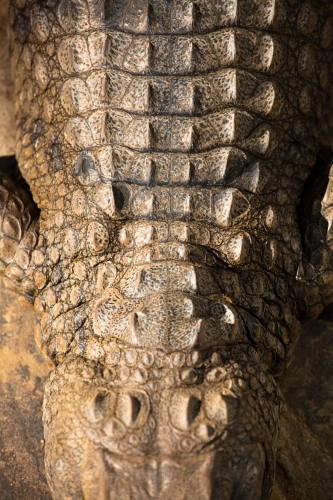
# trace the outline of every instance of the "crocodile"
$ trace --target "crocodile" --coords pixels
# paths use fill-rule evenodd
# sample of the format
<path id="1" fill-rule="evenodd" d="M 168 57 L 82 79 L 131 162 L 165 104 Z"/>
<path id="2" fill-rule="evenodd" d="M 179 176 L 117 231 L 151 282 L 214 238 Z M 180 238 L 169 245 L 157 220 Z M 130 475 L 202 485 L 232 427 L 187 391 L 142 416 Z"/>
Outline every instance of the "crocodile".
<path id="1" fill-rule="evenodd" d="M 15 86 L 18 172 L 0 172 L 0 259 L 4 283 L 34 305 L 38 325 L 34 338 L 53 368 L 47 383 L 44 400 L 45 460 L 48 482 L 55 500 L 133 500 L 164 499 L 187 500 L 268 499 L 272 489 L 281 397 L 277 381 L 291 361 L 304 322 L 314 319 L 333 298 L 332 216 L 333 194 L 332 52 L 333 5 L 327 0 L 11 0 L 9 13 L 13 74 Z"/>

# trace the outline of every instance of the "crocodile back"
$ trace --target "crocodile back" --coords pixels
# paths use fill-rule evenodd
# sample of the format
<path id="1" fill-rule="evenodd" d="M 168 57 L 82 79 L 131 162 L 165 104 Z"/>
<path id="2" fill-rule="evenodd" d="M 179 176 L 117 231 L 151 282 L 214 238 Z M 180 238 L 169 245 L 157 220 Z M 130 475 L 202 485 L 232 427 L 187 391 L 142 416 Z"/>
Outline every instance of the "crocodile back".
<path id="1" fill-rule="evenodd" d="M 17 110 L 20 135 L 18 145 L 20 167 L 42 212 L 41 232 L 49 248 L 47 258 L 34 259 L 38 268 L 37 288 L 44 289 L 57 266 L 72 268 L 80 289 L 80 262 L 91 262 L 83 272 L 89 289 L 73 299 L 93 304 L 93 335 L 135 345 L 173 348 L 206 347 L 246 342 L 249 336 L 262 338 L 258 319 L 264 331 L 264 342 L 281 357 L 300 330 L 294 315 L 293 285 L 301 255 L 297 209 L 302 187 L 321 147 L 329 144 L 327 96 L 330 74 L 325 51 L 330 42 L 330 19 L 325 20 L 311 3 L 218 1 L 174 2 L 66 2 L 38 2 L 16 16 L 16 35 L 25 47 L 20 51 L 16 81 L 21 103 Z M 49 355 L 62 357 L 51 330 L 48 342 Z M 57 308 L 57 304 L 49 304 L 50 284 L 44 297 L 47 308 Z M 248 313 L 235 312 L 233 307 L 241 305 Z M 264 304 L 274 302 L 275 313 Z M 93 281 L 93 301 L 89 300 Z M 66 287 L 64 276 L 59 287 Z"/>

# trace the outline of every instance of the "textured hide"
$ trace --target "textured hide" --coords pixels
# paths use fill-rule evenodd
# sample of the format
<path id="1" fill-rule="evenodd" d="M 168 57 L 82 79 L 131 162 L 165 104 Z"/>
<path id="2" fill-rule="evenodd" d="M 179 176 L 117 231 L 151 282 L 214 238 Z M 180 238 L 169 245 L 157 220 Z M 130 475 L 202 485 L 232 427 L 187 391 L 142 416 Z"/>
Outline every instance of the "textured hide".
<path id="1" fill-rule="evenodd" d="M 1 258 L 8 285 L 24 294 L 34 305 L 39 324 L 37 339 L 41 349 L 56 365 L 46 389 L 44 415 L 48 480 L 56 500 L 233 499 L 268 499 L 273 477 L 280 397 L 274 377 L 281 375 L 292 358 L 303 321 L 315 318 L 332 299 L 330 158 L 333 144 L 330 117 L 332 9 L 328 2 L 264 0 L 184 0 L 40 1 L 16 0 L 11 6 L 13 64 L 17 97 L 17 155 L 22 176 L 29 185 L 34 205 L 18 172 L 16 182 L 4 173 L 1 177 Z"/>

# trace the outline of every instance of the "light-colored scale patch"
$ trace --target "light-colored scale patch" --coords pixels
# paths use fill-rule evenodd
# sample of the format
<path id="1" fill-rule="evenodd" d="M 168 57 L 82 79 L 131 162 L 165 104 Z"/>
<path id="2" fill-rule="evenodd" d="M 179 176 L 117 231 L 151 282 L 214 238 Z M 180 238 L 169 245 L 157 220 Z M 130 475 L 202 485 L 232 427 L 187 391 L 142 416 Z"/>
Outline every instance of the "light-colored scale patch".
<path id="1" fill-rule="evenodd" d="M 252 163 L 251 163 L 235 181 L 234 183 L 239 189 L 247 191 L 251 193 L 258 193 L 262 192 L 269 183 L 270 177 L 270 172 L 261 162 L 257 161 Z"/>
<path id="2" fill-rule="evenodd" d="M 228 147 L 215 149 L 206 153 L 196 154 L 173 154 L 148 152 L 142 153 L 120 146 L 107 146 L 96 151 L 96 162 L 103 178 L 107 181 L 123 181 L 132 183 L 162 185 L 178 184 L 211 185 L 224 184 L 238 175 L 244 167 L 248 159 L 245 153 L 236 148 Z"/>
<path id="3" fill-rule="evenodd" d="M 240 223 L 248 214 L 250 210 L 249 200 L 236 188 L 203 188 L 199 190 L 195 188 L 160 186 L 149 187 L 116 183 L 114 185 L 106 184 L 98 186 L 89 191 L 88 198 L 112 219 L 123 219 L 129 217 L 137 220 L 146 219 L 168 220 L 171 216 L 172 220 L 209 221 L 218 227 L 229 228 Z M 73 196 L 72 206 L 76 214 L 83 214 L 85 210 L 86 198 L 81 191 L 76 191 Z M 250 191 L 258 192 L 256 179 L 248 186 L 243 178 L 243 185 Z"/>
<path id="4" fill-rule="evenodd" d="M 48 19 L 47 10 L 42 7 L 38 5 L 34 5 L 31 10 L 30 17 L 31 15 L 31 25 L 32 31 L 37 38 L 38 42 L 45 43 L 50 35 L 50 24 Z"/>
<path id="5" fill-rule="evenodd" d="M 86 80 L 94 99 L 94 107 L 112 106 L 136 114 L 154 114 L 195 115 L 206 114 L 222 107 L 238 104 L 246 107 L 250 110 L 263 115 L 277 115 L 281 108 L 281 98 L 275 106 L 276 84 L 269 81 L 259 81 L 249 73 L 234 69 L 223 69 L 201 77 L 185 77 L 181 76 L 172 78 L 158 77 L 137 77 L 123 72 L 115 71 L 109 73 L 104 71 L 93 71 Z M 86 91 L 82 88 L 83 98 Z"/>
<path id="6" fill-rule="evenodd" d="M 169 348 L 178 346 L 189 347 L 195 344 L 201 347 L 212 345 L 220 342 L 222 338 L 226 341 L 233 341 L 238 334 L 239 326 L 237 315 L 232 306 L 222 298 L 220 289 L 207 268 L 197 265 L 171 261 L 163 263 L 158 262 L 132 267 L 125 274 L 115 289 L 110 288 L 102 299 L 96 303 L 94 317 L 94 331 L 96 335 L 115 338 L 134 345 L 156 345 L 160 342 Z M 195 298 L 195 294 L 199 294 L 201 299 Z"/>
<path id="7" fill-rule="evenodd" d="M 34 58 L 35 73 L 36 79 L 40 87 L 44 90 L 48 86 L 49 78 L 49 74 L 48 65 L 45 57 L 41 54 L 37 53 Z"/>
<path id="8" fill-rule="evenodd" d="M 78 35 L 63 40 L 57 50 L 58 58 L 62 70 L 67 74 L 74 74 L 87 71 L 103 63 L 108 65 L 109 69 L 120 69 L 137 75 L 151 73 L 169 75 L 180 75 L 196 73 L 211 73 L 234 64 L 254 70 L 274 73 L 280 68 L 284 61 L 284 50 L 276 38 L 270 34 L 260 36 L 245 30 L 236 28 L 199 36 L 195 35 L 183 38 L 156 36 L 149 39 L 119 32 L 110 32 L 107 38 L 102 34 L 92 34 L 88 38 Z"/>
<path id="9" fill-rule="evenodd" d="M 37 243 L 37 237 L 34 225 L 37 213 L 30 196 L 23 190 L 17 187 L 9 177 L 3 175 L 1 179 L 0 198 L 0 259 L 1 269 L 4 271 L 6 284 L 15 291 L 20 290 L 30 301 L 36 290 L 31 276 L 33 269 L 31 258 L 33 254 L 33 250 Z"/>
<path id="10" fill-rule="evenodd" d="M 116 110 L 106 111 L 99 110 L 92 113 L 87 120 L 77 117 L 68 121 L 65 131 L 65 137 L 75 151 L 101 145 L 113 141 L 122 146 L 141 151 L 195 152 L 199 152 L 222 146 L 228 146 L 234 144 L 242 144 L 245 138 L 255 126 L 255 119 L 246 112 L 231 108 L 220 113 L 214 113 L 204 117 L 191 118 L 172 116 L 140 117 Z M 264 146 L 260 149 L 261 154 L 266 153 L 268 139 L 264 138 Z M 248 147 L 251 149 L 251 142 Z"/>
<path id="11" fill-rule="evenodd" d="M 177 2 L 167 2 L 145 1 L 140 3 L 140 10 L 136 2 L 130 3 L 116 0 L 110 9 L 106 11 L 107 16 L 104 22 L 114 27 L 137 32 L 164 32 L 176 34 L 184 34 L 197 31 L 202 32 L 210 31 L 225 26 L 229 26 L 238 22 L 245 26 L 255 26 L 264 29 L 278 26 L 285 21 L 286 13 L 283 3 L 274 0 L 264 3 L 231 0 L 222 4 L 216 0 L 207 1 L 199 0 L 195 2 L 182 0 Z M 95 19 L 98 19 L 97 11 L 95 11 Z"/>
<path id="12" fill-rule="evenodd" d="M 65 82 L 61 90 L 60 98 L 63 106 L 69 115 L 81 114 L 90 109 L 92 105 L 90 92 L 84 82 L 80 79 L 74 79 L 74 78 Z"/>
<path id="13" fill-rule="evenodd" d="M 259 71 L 274 73 L 279 69 L 284 61 L 284 50 L 274 36 L 269 34 L 258 36 L 251 32 L 240 29 L 227 29 L 222 31 L 200 36 L 194 35 L 190 37 L 174 38 L 159 36 L 154 36 L 149 39 L 145 37 L 134 37 L 129 34 L 116 32 L 112 33 L 106 46 L 105 59 L 109 67 L 116 69 L 118 68 L 134 74 L 145 74 L 152 71 L 156 74 L 171 75 L 191 74 L 211 72 L 236 64 L 240 66 Z"/>

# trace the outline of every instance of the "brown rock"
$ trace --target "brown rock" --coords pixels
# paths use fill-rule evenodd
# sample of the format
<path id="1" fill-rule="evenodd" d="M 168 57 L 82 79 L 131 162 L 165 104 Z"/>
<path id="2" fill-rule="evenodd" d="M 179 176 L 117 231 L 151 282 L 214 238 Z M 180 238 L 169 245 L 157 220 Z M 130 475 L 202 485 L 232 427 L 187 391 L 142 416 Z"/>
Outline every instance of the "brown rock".
<path id="1" fill-rule="evenodd" d="M 7 0 L 2 0 L 0 3 L 0 108 L 1 112 L 0 129 L 0 156 L 2 156 L 14 154 L 15 138 L 14 104 L 14 88 L 11 76 L 10 65 L 9 49 L 7 37 L 7 24 L 6 20 L 7 14 Z"/>
<path id="2" fill-rule="evenodd" d="M 33 312 L 24 307 L 20 302 L 17 295 L 5 288 L 1 282 L 0 291 L 0 398 L 1 402 L 0 423 L 0 500 L 50 500 L 51 496 L 46 481 L 44 469 L 43 431 L 42 420 L 42 402 L 45 380 L 49 369 L 47 364 L 38 352 L 35 343 L 33 333 L 35 323 Z"/>

